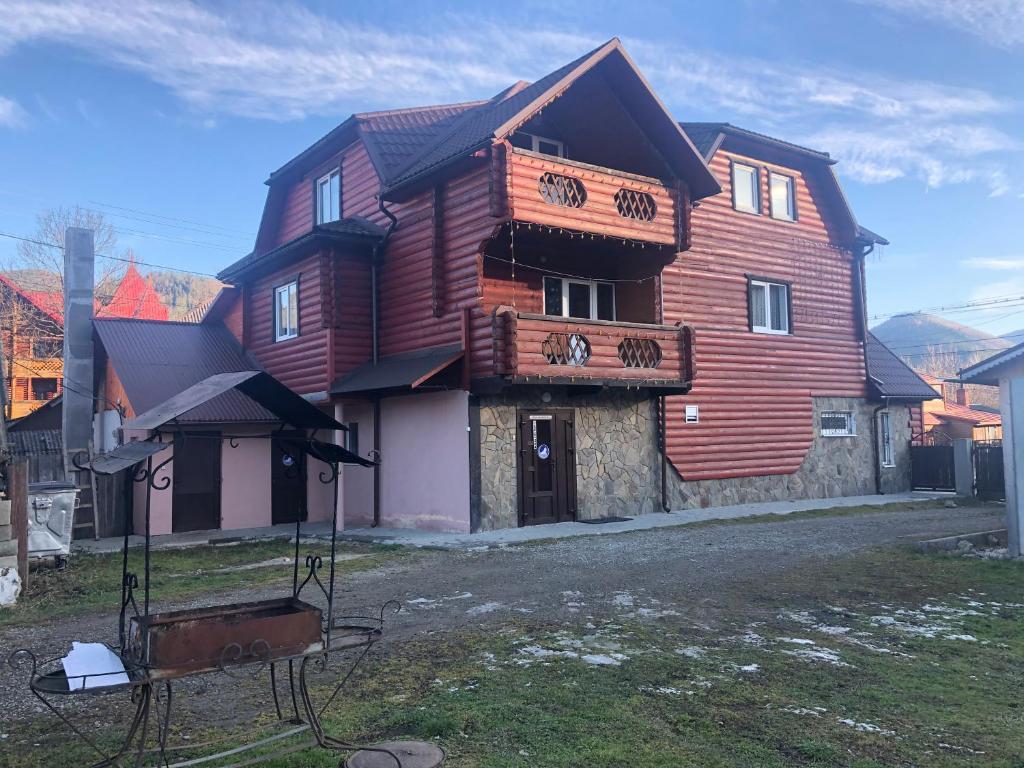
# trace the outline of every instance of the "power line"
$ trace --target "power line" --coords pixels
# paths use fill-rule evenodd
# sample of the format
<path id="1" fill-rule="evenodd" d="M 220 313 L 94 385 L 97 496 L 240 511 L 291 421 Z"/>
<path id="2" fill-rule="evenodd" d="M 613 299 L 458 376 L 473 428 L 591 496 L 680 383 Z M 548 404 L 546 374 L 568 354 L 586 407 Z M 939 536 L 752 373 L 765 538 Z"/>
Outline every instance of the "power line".
<path id="1" fill-rule="evenodd" d="M 1024 301 L 1024 295 L 1009 295 L 955 305 L 931 307 L 921 309 L 900 311 L 888 314 L 878 314 L 870 316 L 869 320 L 890 318 L 937 312 L 947 312 L 962 309 L 983 308 L 991 306 L 1004 305 L 1011 302 Z"/>
<path id="2" fill-rule="evenodd" d="M 884 345 L 895 353 L 902 350 L 931 349 L 928 354 L 941 354 L 952 351 L 945 348 L 989 343 L 997 338 L 1008 339 L 1024 339 L 1024 332 L 1020 332 L 1001 337 L 995 337 L 986 339 L 964 340 L 945 342 L 938 341 L 926 344 L 902 345 Z M 980 347 L 964 350 L 966 353 L 988 349 L 1003 349 L 1007 347 Z"/>
<path id="3" fill-rule="evenodd" d="M 147 211 L 95 201 L 89 201 L 90 204 L 115 210 L 126 211 L 131 213 L 165 220 L 171 222 L 178 222 L 213 229 L 246 237 L 251 236 L 251 233 L 241 231 L 184 218 L 168 216 Z"/>

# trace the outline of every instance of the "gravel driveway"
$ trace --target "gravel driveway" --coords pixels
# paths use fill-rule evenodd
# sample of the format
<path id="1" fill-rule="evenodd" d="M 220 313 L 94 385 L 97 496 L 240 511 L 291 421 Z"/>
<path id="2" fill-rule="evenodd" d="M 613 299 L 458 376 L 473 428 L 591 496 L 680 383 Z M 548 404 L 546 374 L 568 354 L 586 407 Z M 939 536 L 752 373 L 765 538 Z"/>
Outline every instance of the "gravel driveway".
<path id="1" fill-rule="evenodd" d="M 625 604 L 653 613 L 661 611 L 693 626 L 716 626 L 741 612 L 748 620 L 758 615 L 757 595 L 787 588 L 788 574 L 813 572 L 816 564 L 864 549 L 944 535 L 992 529 L 1004 525 L 1000 508 L 941 508 L 752 523 L 659 529 L 618 535 L 588 537 L 478 552 L 431 551 L 397 564 L 353 574 L 341 582 L 335 610 L 357 614 L 394 597 L 405 609 L 390 622 L 387 638 L 377 652 L 387 652 L 387 645 L 419 633 L 440 632 L 516 619 L 543 622 L 569 622 L 609 613 Z M 0 629 L 0 655 L 21 647 L 33 648 L 41 658 L 63 654 L 73 640 L 116 641 L 115 611 L 40 625 Z M 211 695 L 189 697 L 184 707 L 209 723 L 237 721 L 249 717 L 247 698 L 261 704 L 263 696 L 240 697 L 236 687 L 227 707 L 209 678 L 189 683 L 188 688 Z M 5 666 L 0 673 L 0 720 L 35 719 L 40 710 L 23 685 Z M 217 596 L 217 602 L 260 599 L 280 592 L 249 591 Z M 91 712 L 101 722 L 115 713 Z M 162 604 L 156 596 L 157 610 L 182 607 Z"/>

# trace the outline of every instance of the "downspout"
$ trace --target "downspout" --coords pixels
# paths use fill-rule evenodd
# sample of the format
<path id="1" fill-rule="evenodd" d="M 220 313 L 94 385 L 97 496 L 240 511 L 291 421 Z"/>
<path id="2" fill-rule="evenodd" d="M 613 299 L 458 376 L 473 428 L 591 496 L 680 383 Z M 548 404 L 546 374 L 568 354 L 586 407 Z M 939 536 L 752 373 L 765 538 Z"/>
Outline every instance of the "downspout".
<path id="1" fill-rule="evenodd" d="M 858 254 L 856 287 L 857 293 L 858 324 L 860 329 L 866 386 L 870 373 L 868 364 L 867 341 L 868 328 L 867 321 L 866 298 L 866 259 L 875 249 L 874 242 L 860 248 Z M 882 495 L 882 479 L 878 433 L 878 414 L 889 407 L 885 397 L 881 405 L 875 408 L 872 413 L 871 435 L 874 461 L 875 490 L 877 495 Z"/>
<path id="2" fill-rule="evenodd" d="M 372 362 L 375 366 L 379 361 L 379 322 L 378 289 L 379 265 L 388 241 L 398 222 L 397 217 L 385 207 L 383 197 L 378 194 L 377 199 L 378 209 L 389 221 L 383 237 L 374 247 L 371 256 L 371 332 Z M 381 447 L 381 399 L 378 393 L 373 400 L 373 427 L 376 457 L 376 462 L 373 469 L 373 518 L 372 527 L 378 527 L 380 523 L 381 499 L 381 473 L 380 469 Z"/>
<path id="3" fill-rule="evenodd" d="M 660 410 L 659 419 L 659 437 L 661 457 L 661 504 L 664 512 L 667 513 L 671 512 L 671 508 L 668 502 L 667 483 L 668 464 L 667 455 L 667 414 L 666 399 L 663 394 L 659 399 L 659 406 Z"/>
<path id="4" fill-rule="evenodd" d="M 883 495 L 882 484 L 882 474 L 880 460 L 880 451 L 878 429 L 878 414 L 888 408 L 888 404 L 887 399 L 883 397 L 883 403 L 872 411 L 872 427 L 871 431 L 873 444 L 875 486 L 877 495 Z"/>

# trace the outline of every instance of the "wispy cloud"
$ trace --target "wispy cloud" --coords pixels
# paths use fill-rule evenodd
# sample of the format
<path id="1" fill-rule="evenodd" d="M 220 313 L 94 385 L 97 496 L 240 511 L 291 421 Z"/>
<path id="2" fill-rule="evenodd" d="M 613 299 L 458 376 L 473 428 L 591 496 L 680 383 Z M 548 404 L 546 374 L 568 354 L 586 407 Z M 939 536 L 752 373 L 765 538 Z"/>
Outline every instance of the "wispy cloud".
<path id="1" fill-rule="evenodd" d="M 537 77 L 602 41 L 597 36 L 562 25 L 558 31 L 491 24 L 472 18 L 447 14 L 437 29 L 403 33 L 330 19 L 295 3 L 250 3 L 240 6 L 117 0 L 101 5 L 80 0 L 0 0 L 0 56 L 21 44 L 43 42 L 74 47 L 98 61 L 137 73 L 171 90 L 202 124 L 230 116 L 291 121 L 313 115 L 344 115 L 357 110 L 479 98 L 495 92 L 518 79 Z M 625 43 L 662 96 L 682 119 L 694 117 L 693 105 L 701 105 L 702 116 L 730 120 L 830 151 L 842 161 L 841 173 L 869 184 L 914 177 L 929 187 L 958 183 L 980 184 L 996 197 L 1012 190 L 1001 154 L 1022 152 L 1021 143 L 999 128 L 1001 121 L 1019 112 L 1019 104 L 986 90 L 886 77 L 871 71 L 834 71 L 809 63 L 799 66 L 722 55 L 718 52 L 630 38 Z M 889 0 L 910 7 L 915 0 Z"/>
<path id="2" fill-rule="evenodd" d="M 1014 271 L 1019 270 L 1024 274 L 1024 257 L 974 257 L 963 260 L 964 265 L 975 268 L 998 271 Z"/>
<path id="3" fill-rule="evenodd" d="M 863 3 L 873 5 L 898 14 L 926 19 L 975 36 L 990 44 L 1008 48 L 1024 45 L 1024 4 L 1018 0 L 859 0 Z"/>
<path id="4" fill-rule="evenodd" d="M 0 96 L 0 127 L 16 128 L 24 126 L 28 121 L 28 115 L 22 107 L 15 101 L 9 97 Z"/>

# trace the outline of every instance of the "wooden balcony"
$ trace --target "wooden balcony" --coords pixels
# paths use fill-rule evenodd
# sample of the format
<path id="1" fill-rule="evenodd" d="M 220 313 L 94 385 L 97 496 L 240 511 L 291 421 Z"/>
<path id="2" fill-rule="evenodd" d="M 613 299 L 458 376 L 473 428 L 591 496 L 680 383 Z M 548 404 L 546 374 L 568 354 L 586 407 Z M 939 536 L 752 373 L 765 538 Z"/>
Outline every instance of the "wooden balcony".
<path id="1" fill-rule="evenodd" d="M 522 383 L 546 382 L 567 384 L 648 387 L 669 391 L 688 391 L 694 376 L 694 335 L 691 327 L 562 318 L 518 312 L 511 307 L 499 307 L 494 314 L 494 357 L 498 374 Z"/>
<path id="2" fill-rule="evenodd" d="M 657 179 L 559 158 L 507 146 L 504 153 L 504 174 L 509 215 L 512 221 L 670 247 L 676 250 L 683 250 L 687 226 L 680 223 L 679 192 Z"/>

